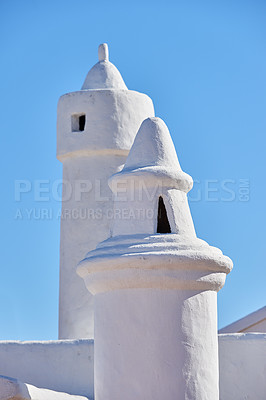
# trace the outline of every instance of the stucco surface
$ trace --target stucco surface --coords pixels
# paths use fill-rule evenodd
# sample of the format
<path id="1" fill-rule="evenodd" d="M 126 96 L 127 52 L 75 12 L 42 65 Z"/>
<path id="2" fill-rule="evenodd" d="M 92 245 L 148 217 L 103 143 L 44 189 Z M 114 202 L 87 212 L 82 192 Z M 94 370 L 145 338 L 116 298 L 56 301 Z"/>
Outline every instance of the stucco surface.
<path id="1" fill-rule="evenodd" d="M 266 334 L 256 333 L 242 333 L 238 334 L 219 334 L 219 359 L 220 381 L 220 400 L 266 400 Z"/>
<path id="2" fill-rule="evenodd" d="M 196 238 L 189 208 L 186 202 L 186 194 L 192 186 L 192 179 L 181 170 L 170 134 L 164 122 L 159 118 L 147 118 L 142 124 L 137 134 L 123 169 L 108 180 L 115 197 L 114 210 L 121 209 L 121 200 L 117 195 L 117 187 L 124 182 L 125 196 L 123 207 L 134 212 L 141 206 L 146 210 L 155 210 L 151 220 L 146 217 L 127 221 L 118 219 L 113 222 L 112 237 L 98 244 L 96 250 L 90 251 L 78 267 L 78 274 L 83 278 L 87 288 L 94 295 L 95 327 L 95 368 L 94 366 L 96 400 L 106 400 L 112 392 L 114 399 L 132 400 L 143 398 L 147 400 L 172 399 L 201 400 L 219 400 L 218 374 L 217 297 L 216 292 L 223 287 L 226 275 L 232 268 L 232 261 L 223 255 L 221 251 Z M 158 203 L 163 197 L 169 217 L 169 231 L 157 231 Z M 148 188 L 155 189 L 152 196 L 144 195 L 137 183 L 145 182 Z"/>
<path id="3" fill-rule="evenodd" d="M 99 61 L 88 73 L 81 90 L 92 89 L 114 88 L 117 89 L 127 89 L 127 88 L 120 73 L 117 69 L 109 60 L 109 55 L 108 44 L 104 43 L 99 46 L 98 51 L 98 55 Z"/>
<path id="4" fill-rule="evenodd" d="M 99 61 L 89 72 L 81 90 L 63 95 L 59 100 L 57 114 L 57 157 L 63 164 L 63 184 L 65 191 L 70 194 L 62 197 L 62 206 L 60 248 L 60 289 L 59 312 L 59 339 L 88 338 L 93 338 L 93 300 L 82 280 L 76 273 L 76 266 L 89 250 L 95 248 L 97 244 L 110 236 L 111 214 L 113 208 L 112 193 L 108 186 L 108 180 L 111 175 L 121 170 L 139 127 L 144 119 L 154 115 L 154 110 L 152 100 L 144 94 L 127 89 L 120 74 L 114 65 L 108 61 L 108 51 L 107 44 L 99 45 Z M 85 116 L 84 130 L 73 129 L 72 119 L 79 118 L 79 114 Z"/>
<path id="5" fill-rule="evenodd" d="M 217 360 L 218 354 L 216 330 L 216 293 L 210 291 L 203 293 L 179 291 L 164 291 L 149 289 L 124 290 L 95 295 L 95 395 L 98 400 L 103 400 L 109 398 L 108 394 L 112 393 L 114 399 L 128 400 L 143 399 L 148 400 L 201 399 L 218 400 L 218 364 Z M 192 310 L 197 309 L 197 314 Z"/>
<path id="6" fill-rule="evenodd" d="M 3 376 L 0 376 L 0 400 L 87 400 L 87 398 L 80 396 L 70 395 L 66 393 L 54 391 L 47 389 L 39 388 L 29 384 L 21 382 L 16 379 Z"/>
<path id="7" fill-rule="evenodd" d="M 12 377 L 17 379 L 22 382 L 26 382 L 35 386 L 76 395 L 80 395 L 93 398 L 93 341 L 87 340 L 68 340 L 64 341 L 23 342 L 15 341 L 0 341 L 0 375 Z"/>
<path id="8" fill-rule="evenodd" d="M 17 378 L 23 382 L 27 382 L 36 386 L 85 396 L 93 399 L 93 340 L 80 340 L 68 341 L 42 342 L 0 342 L 0 374 Z M 220 392 L 220 400 L 266 400 L 266 382 L 265 378 L 266 372 L 266 334 L 250 333 L 248 334 L 228 334 L 218 335 L 219 352 Z M 136 336 L 135 345 L 139 353 L 139 338 Z M 162 340 L 157 350 L 162 346 L 164 347 L 168 345 Z M 141 339 L 143 344 L 145 337 Z M 145 352 L 149 351 L 149 348 Z"/>

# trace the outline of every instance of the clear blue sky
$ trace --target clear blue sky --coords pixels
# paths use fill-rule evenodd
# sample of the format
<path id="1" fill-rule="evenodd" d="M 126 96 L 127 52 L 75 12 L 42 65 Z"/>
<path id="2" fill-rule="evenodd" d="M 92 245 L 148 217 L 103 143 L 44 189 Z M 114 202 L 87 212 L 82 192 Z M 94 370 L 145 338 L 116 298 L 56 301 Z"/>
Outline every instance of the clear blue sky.
<path id="1" fill-rule="evenodd" d="M 265 208 L 266 88 L 266 2 L 257 0 L 116 2 L 112 1 L 11 1 L 5 0 L 0 2 L 1 72 L 1 222 L 0 339 L 57 339 L 59 268 L 59 218 L 38 219 L 38 209 L 45 208 L 56 215 L 61 205 L 48 193 L 49 201 L 37 201 L 33 183 L 41 179 L 50 182 L 45 188 L 61 177 L 62 169 L 56 158 L 56 107 L 59 96 L 67 92 L 79 90 L 88 70 L 97 60 L 98 43 L 108 42 L 111 60 L 119 69 L 128 87 L 146 93 L 153 99 L 157 116 L 164 119 L 171 132 L 183 170 L 190 174 L 196 182 L 190 197 L 190 205 L 198 236 L 221 249 L 234 260 L 234 268 L 219 295 L 219 327 L 223 326 L 265 305 Z M 33 189 L 16 202 L 14 184 L 19 179 L 31 181 Z M 28 218 L 25 212 L 33 208 L 37 214 L 34 218 Z M 15 219 L 17 209 L 22 210 L 23 219 Z"/>

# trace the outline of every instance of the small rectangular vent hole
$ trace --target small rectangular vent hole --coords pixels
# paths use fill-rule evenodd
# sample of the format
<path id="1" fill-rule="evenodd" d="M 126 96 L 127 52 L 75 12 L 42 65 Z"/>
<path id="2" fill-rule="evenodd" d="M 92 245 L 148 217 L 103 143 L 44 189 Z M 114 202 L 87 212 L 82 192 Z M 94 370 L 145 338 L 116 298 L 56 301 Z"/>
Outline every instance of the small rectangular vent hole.
<path id="1" fill-rule="evenodd" d="M 86 115 L 84 114 L 73 114 L 71 117 L 72 132 L 83 132 L 85 128 L 86 119 Z"/>

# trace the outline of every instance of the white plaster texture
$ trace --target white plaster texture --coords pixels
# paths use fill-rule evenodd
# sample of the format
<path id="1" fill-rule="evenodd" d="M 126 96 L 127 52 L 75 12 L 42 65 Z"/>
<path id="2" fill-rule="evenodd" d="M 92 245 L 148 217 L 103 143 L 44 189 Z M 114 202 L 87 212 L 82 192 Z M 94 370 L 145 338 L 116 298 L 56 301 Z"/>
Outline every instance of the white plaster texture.
<path id="1" fill-rule="evenodd" d="M 220 380 L 220 400 L 265 400 L 266 398 L 266 334 L 260 333 L 242 333 L 238 334 L 219 334 L 219 358 Z"/>
<path id="2" fill-rule="evenodd" d="M 169 132 L 163 121 L 157 118 L 149 118 L 141 124 L 143 119 L 155 115 L 151 98 L 140 93 L 128 90 L 118 70 L 110 63 L 107 44 L 101 44 L 98 49 L 99 61 L 89 72 L 80 91 L 66 94 L 60 98 L 58 106 L 58 158 L 63 164 L 63 176 L 68 194 L 63 194 L 61 228 L 60 273 L 60 337 L 93 337 L 93 310 L 92 297 L 74 271 L 76 264 L 89 249 L 86 258 L 79 264 L 78 272 L 95 298 L 95 378 L 96 400 L 131 400 L 139 399 L 152 400 L 266 400 L 266 334 L 219 334 L 220 396 L 218 392 L 218 365 L 216 292 L 222 288 L 226 275 L 232 269 L 232 263 L 222 252 L 196 237 L 186 195 L 192 186 L 192 179 L 181 170 Z M 0 375 L 0 399 L 71 400 L 94 397 L 94 344 L 92 340 L 60 340 L 45 342 L 0 342 Z M 266 331 L 265 307 L 222 329 L 221 332 L 238 331 Z M 157 234 L 158 197 L 163 198 L 171 230 L 168 234 Z M 118 217 L 110 229 L 109 209 Z M 83 129 L 79 127 L 79 116 L 85 116 Z M 116 200 L 112 209 L 112 191 Z M 84 210 L 90 210 L 87 218 Z"/>
<path id="3" fill-rule="evenodd" d="M 195 232 L 187 201 L 186 193 L 192 188 L 193 182 L 191 177 L 182 171 L 178 161 L 176 153 L 168 128 L 162 120 L 158 118 L 148 118 L 142 124 L 131 149 L 125 165 L 122 171 L 112 176 L 109 181 L 110 186 L 115 195 L 114 212 L 115 215 L 125 215 L 125 218 L 119 218 L 119 222 L 114 219 L 112 234 L 113 236 L 149 233 L 151 234 L 156 233 L 157 222 L 158 200 L 159 196 L 163 197 L 172 233 L 186 234 L 195 237 Z M 144 210 L 137 215 L 136 210 Z M 129 219 L 126 214 L 126 210 L 129 217 Z"/>
<path id="4" fill-rule="evenodd" d="M 108 46 L 104 44 L 99 46 L 99 61 L 89 72 L 85 80 L 82 90 L 64 95 L 59 99 L 58 108 L 57 137 L 57 157 L 63 164 L 63 178 L 65 193 L 62 197 L 62 206 L 60 252 L 60 288 L 59 311 L 59 339 L 76 338 L 93 338 L 93 299 L 76 273 L 76 265 L 84 256 L 89 249 L 95 248 L 98 243 L 110 236 L 110 219 L 112 208 L 112 194 L 107 183 L 109 177 L 121 169 L 125 161 L 137 131 L 143 119 L 154 115 L 153 103 L 148 96 L 134 91 L 128 90 L 120 74 L 114 65 L 108 61 Z M 81 115 L 85 116 L 84 130 L 79 131 L 78 120 Z"/>
<path id="5" fill-rule="evenodd" d="M 39 388 L 29 384 L 23 383 L 13 378 L 2 376 L 0 376 L 0 400 L 87 400 L 87 398 L 80 396 L 76 396 L 70 395 L 66 393 L 53 391 L 51 390 Z"/>
<path id="6" fill-rule="evenodd" d="M 91 399 L 93 398 L 93 341 L 89 340 L 76 341 L 22 342 L 0 342 L 0 374 L 19 377 L 20 381 L 29 382 L 33 385 L 74 394 L 81 394 Z M 220 388 L 220 400 L 264 400 L 266 396 L 266 383 L 265 379 L 266 363 L 266 334 L 226 334 L 218 335 L 219 350 Z M 127 341 L 125 350 L 136 363 L 140 353 L 138 341 L 140 333 L 136 332 L 136 339 L 133 335 Z M 161 351 L 161 357 L 164 368 L 170 369 L 162 355 L 169 344 L 165 342 L 165 333 L 163 332 L 164 339 L 160 339 L 157 344 L 152 346 L 154 353 L 153 357 Z M 118 315 L 115 307 L 111 309 L 117 319 L 118 327 L 122 324 L 126 325 L 129 317 L 129 313 Z M 146 341 L 147 349 L 142 349 L 146 357 L 152 342 L 153 344 L 155 339 L 153 334 L 150 342 L 147 333 L 141 341 Z M 165 331 L 168 327 L 166 319 L 171 326 L 181 324 L 180 320 L 169 321 L 167 313 L 159 317 L 165 319 Z M 145 321 L 141 320 L 141 314 L 137 311 L 134 318 L 140 322 L 143 330 Z M 156 316 L 150 316 L 149 324 L 153 318 L 157 318 L 162 307 L 162 303 Z M 136 366 L 137 369 L 144 368 L 141 364 Z M 1 390 L 0 394 L 4 397 L 5 391 Z M 179 336 L 186 333 L 179 330 Z M 129 348 L 131 344 L 135 346 L 133 350 Z M 174 357 L 169 352 L 167 357 Z M 119 354 L 121 345 L 117 346 Z M 151 304 L 146 304 L 149 309 Z M 175 373 L 171 370 L 171 376 Z M 131 380 L 130 385 L 134 384 Z"/>
<path id="7" fill-rule="evenodd" d="M 95 299 L 95 397 L 100 400 L 108 398 L 108 392 L 117 400 L 150 399 L 156 400 L 163 399 L 167 400 L 182 399 L 218 399 L 218 358 L 216 316 L 216 293 L 212 291 L 203 292 L 193 291 L 149 289 L 126 289 L 97 295 Z"/>
<path id="8" fill-rule="evenodd" d="M 99 46 L 98 51 L 98 55 L 99 61 L 88 73 L 81 90 L 92 89 L 102 89 L 106 88 L 123 89 L 127 89 L 127 88 L 120 73 L 117 69 L 109 60 L 109 55 L 108 44 L 104 43 Z"/>
<path id="9" fill-rule="evenodd" d="M 140 205 L 146 210 L 151 209 L 155 211 L 152 219 L 132 218 L 132 223 L 114 219 L 113 237 L 99 244 L 96 249 L 88 253 L 85 259 L 78 265 L 78 273 L 84 280 L 89 291 L 95 295 L 95 395 L 97 400 L 104 400 L 110 395 L 119 400 L 132 400 L 136 398 L 174 400 L 180 399 L 201 400 L 219 400 L 218 379 L 218 357 L 216 292 L 224 285 L 226 275 L 232 268 L 232 261 L 219 250 L 196 237 L 187 201 L 186 194 L 192 186 L 192 179 L 181 170 L 169 132 L 163 121 L 158 118 L 147 118 L 140 127 L 125 165 L 121 171 L 110 178 L 109 183 L 115 195 L 114 211 L 118 210 L 121 202 L 117 189 L 122 182 L 125 187 L 123 205 L 133 212 Z M 159 195 L 163 197 L 172 233 L 161 234 L 156 232 Z M 143 195 L 142 190 L 137 184 L 145 182 L 145 187 L 153 190 L 153 196 Z"/>
<path id="10" fill-rule="evenodd" d="M 93 360 L 94 352 L 92 340 L 68 340 L 64 341 L 48 341 L 40 342 L 36 341 L 30 342 L 8 341 L 0 341 L 0 375 L 9 376 L 16 378 L 20 381 L 39 387 L 61 392 L 65 392 L 74 395 L 85 396 L 93 400 Z"/>

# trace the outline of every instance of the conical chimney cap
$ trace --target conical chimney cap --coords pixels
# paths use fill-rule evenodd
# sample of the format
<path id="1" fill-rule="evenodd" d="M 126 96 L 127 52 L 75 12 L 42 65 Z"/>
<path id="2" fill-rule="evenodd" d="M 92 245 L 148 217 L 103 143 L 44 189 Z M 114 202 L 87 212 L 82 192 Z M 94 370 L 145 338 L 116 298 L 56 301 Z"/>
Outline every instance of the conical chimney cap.
<path id="1" fill-rule="evenodd" d="M 144 120 L 137 134 L 134 142 L 125 164 L 124 169 L 128 169 L 152 166 L 159 166 L 173 168 L 177 170 L 181 170 L 174 145 L 171 138 L 168 128 L 162 119 L 155 117 L 151 118 Z"/>
<path id="2" fill-rule="evenodd" d="M 189 175 L 182 171 L 178 160 L 175 148 L 168 129 L 163 120 L 159 118 L 148 118 L 142 122 L 126 161 L 123 170 L 115 174 L 109 179 L 109 184 L 112 190 L 116 192 L 116 182 L 122 179 L 146 179 L 151 186 L 159 182 L 162 186 L 174 187 L 187 193 L 193 187 L 193 180 Z"/>

